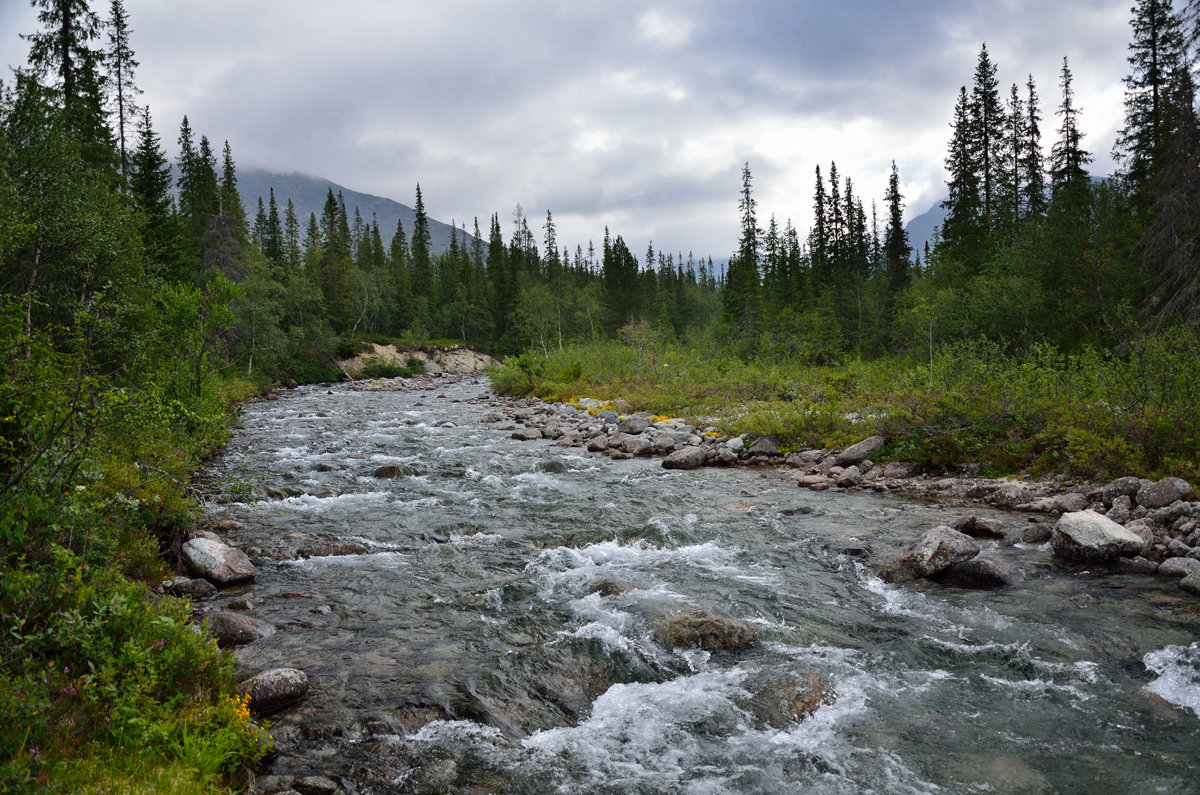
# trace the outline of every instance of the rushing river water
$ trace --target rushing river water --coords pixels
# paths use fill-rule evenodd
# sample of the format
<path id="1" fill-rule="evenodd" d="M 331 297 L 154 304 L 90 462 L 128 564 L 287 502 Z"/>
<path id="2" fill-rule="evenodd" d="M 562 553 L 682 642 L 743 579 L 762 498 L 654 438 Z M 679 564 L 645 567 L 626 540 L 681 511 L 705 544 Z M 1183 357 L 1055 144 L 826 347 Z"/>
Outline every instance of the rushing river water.
<path id="1" fill-rule="evenodd" d="M 580 450 L 510 439 L 511 431 L 480 420 L 496 407 L 485 379 L 467 379 L 407 392 L 304 387 L 246 407 L 240 428 L 211 469 L 212 513 L 246 523 L 230 540 L 260 555 L 257 583 L 247 592 L 221 594 L 213 609 L 248 599 L 251 614 L 276 624 L 278 633 L 237 651 L 243 673 L 284 666 L 304 669 L 313 683 L 306 701 L 273 719 L 282 751 L 270 773 L 331 776 L 350 792 L 671 793 L 1200 792 L 1200 602 L 1158 577 L 1056 566 L 1047 548 L 994 546 L 984 552 L 1021 566 L 1026 582 L 997 592 L 883 584 L 872 570 L 926 529 L 973 511 L 1019 529 L 1028 517 L 872 493 L 800 490 L 788 470 L 733 468 L 667 471 L 653 457 L 616 461 Z M 667 649 L 655 640 L 648 617 L 679 603 L 705 605 L 756 628 L 762 643 L 737 652 Z M 816 711 L 798 722 L 785 709 L 796 681 L 825 682 L 831 691 Z M 408 476 L 377 480 L 372 472 L 388 464 L 409 467 Z"/>

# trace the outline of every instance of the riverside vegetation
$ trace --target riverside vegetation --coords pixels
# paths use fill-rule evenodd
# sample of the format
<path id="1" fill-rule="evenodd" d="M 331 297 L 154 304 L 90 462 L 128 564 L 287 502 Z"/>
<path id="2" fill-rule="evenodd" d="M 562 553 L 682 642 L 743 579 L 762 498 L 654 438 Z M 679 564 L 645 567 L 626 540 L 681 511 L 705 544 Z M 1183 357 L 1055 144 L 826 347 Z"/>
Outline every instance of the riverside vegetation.
<path id="1" fill-rule="evenodd" d="M 413 230 L 398 226 L 386 247 L 379 229 L 330 192 L 321 216 L 302 219 L 271 195 L 248 222 L 228 142 L 219 154 L 182 119 L 176 184 L 147 107 L 138 107 L 130 22 L 119 0 L 103 20 L 83 2 L 34 1 L 42 29 L 29 35 L 30 60 L 0 87 L 0 438 L 0 708 L 0 786 L 7 790 L 189 792 L 237 786 L 237 774 L 270 752 L 270 739 L 237 693 L 230 660 L 191 620 L 188 606 L 160 589 L 196 516 L 188 475 L 223 444 L 238 401 L 278 382 L 340 379 L 335 361 L 357 355 L 368 341 L 413 345 L 447 336 L 508 358 L 493 376 L 497 390 L 548 397 L 616 396 L 654 413 L 721 416 L 730 432 L 777 436 L 785 446 L 839 446 L 875 432 L 891 440 L 884 455 L 939 469 L 978 465 L 982 471 L 1200 477 L 1200 279 L 1200 130 L 1195 111 L 1195 33 L 1167 2 L 1139 0 L 1134 10 L 1125 124 L 1115 145 L 1120 172 L 1100 181 L 1088 174 L 1067 62 L 1062 63 L 1057 137 L 1044 157 L 1034 79 L 1001 102 L 996 67 L 983 47 L 970 88 L 960 92 L 947 159 L 949 197 L 941 233 L 926 250 L 913 252 L 903 228 L 899 172 L 894 166 L 884 196 L 883 231 L 848 177 L 817 168 L 811 229 L 804 241 L 791 222 L 760 225 L 749 166 L 742 171 L 740 240 L 727 263 L 648 248 L 642 260 L 606 228 L 601 246 L 561 246 L 548 210 L 540 248 L 520 206 L 508 243 L 494 212 L 486 235 L 454 234 L 446 251 L 432 251 L 420 187 Z M 395 375 L 412 367 L 374 361 L 372 375 Z"/>

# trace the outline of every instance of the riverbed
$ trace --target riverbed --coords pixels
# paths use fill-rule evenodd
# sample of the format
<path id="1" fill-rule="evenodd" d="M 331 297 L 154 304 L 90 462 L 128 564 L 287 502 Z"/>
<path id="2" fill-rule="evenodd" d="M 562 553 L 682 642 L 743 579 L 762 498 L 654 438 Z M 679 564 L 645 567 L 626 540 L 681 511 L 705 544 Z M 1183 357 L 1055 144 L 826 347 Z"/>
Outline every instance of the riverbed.
<path id="1" fill-rule="evenodd" d="M 253 588 L 223 593 L 205 609 L 241 608 L 277 626 L 277 633 L 236 651 L 241 674 L 282 666 L 304 669 L 313 683 L 306 701 L 271 719 L 280 752 L 266 776 L 327 775 L 348 792 L 679 793 L 1198 792 L 1200 776 L 1200 601 L 1179 591 L 1174 580 L 1055 564 L 1047 546 L 993 544 L 983 553 L 1021 567 L 1025 582 L 1002 590 L 970 591 L 931 584 L 885 585 L 874 571 L 923 531 L 971 512 L 1020 530 L 1028 516 L 863 491 L 801 490 L 787 468 L 663 469 L 658 458 L 615 460 L 577 448 L 514 440 L 504 424 L 480 421 L 498 406 L 485 378 L 467 377 L 396 390 L 312 386 L 279 392 L 279 399 L 248 404 L 236 433 L 208 471 L 209 514 L 245 523 L 228 539 L 252 553 L 259 571 Z M 759 643 L 733 652 L 664 647 L 652 617 L 683 605 L 708 607 L 755 630 Z M 819 704 L 799 717 L 782 708 L 798 682 L 822 682 Z M 374 476 L 387 465 L 396 477 Z"/>

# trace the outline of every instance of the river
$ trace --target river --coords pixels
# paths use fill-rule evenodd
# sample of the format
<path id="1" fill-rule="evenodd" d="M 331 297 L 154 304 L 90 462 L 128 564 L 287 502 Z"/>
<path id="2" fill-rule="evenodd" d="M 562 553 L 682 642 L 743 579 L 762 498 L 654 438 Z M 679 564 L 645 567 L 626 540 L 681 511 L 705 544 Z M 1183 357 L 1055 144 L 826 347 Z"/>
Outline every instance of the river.
<path id="1" fill-rule="evenodd" d="M 257 556 L 258 580 L 250 590 L 221 592 L 209 609 L 241 608 L 276 625 L 278 633 L 236 651 L 241 674 L 282 666 L 304 669 L 313 683 L 306 701 L 271 719 L 281 752 L 267 773 L 278 776 L 327 775 L 349 792 L 675 793 L 853 793 L 1200 792 L 1200 602 L 1161 578 L 1056 565 L 1047 547 L 993 545 L 985 553 L 1020 565 L 1026 582 L 993 592 L 884 584 L 873 570 L 926 529 L 972 512 L 1020 529 L 1028 516 L 869 492 L 800 490 L 788 469 L 737 467 L 668 472 L 655 457 L 617 461 L 581 450 L 513 440 L 503 425 L 480 422 L 497 404 L 484 378 L 465 378 L 399 391 L 310 386 L 281 392 L 278 400 L 247 404 L 239 428 L 207 474 L 210 514 L 246 524 L 229 539 Z M 652 616 L 680 604 L 709 606 L 756 629 L 761 643 L 740 651 L 667 650 L 654 636 Z M 800 721 L 784 708 L 797 681 L 824 683 L 825 699 Z M 381 480 L 372 474 L 383 465 L 403 466 L 408 475 Z"/>

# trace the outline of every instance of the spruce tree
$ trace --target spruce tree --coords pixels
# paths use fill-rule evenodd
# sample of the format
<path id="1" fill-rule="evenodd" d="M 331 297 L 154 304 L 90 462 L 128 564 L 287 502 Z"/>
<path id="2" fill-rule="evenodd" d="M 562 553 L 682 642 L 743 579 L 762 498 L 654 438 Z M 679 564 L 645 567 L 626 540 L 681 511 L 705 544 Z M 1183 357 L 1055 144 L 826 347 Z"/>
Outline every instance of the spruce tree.
<path id="1" fill-rule="evenodd" d="M 980 202 L 979 207 L 984 241 L 988 239 L 997 226 L 1003 158 L 1002 149 L 1004 137 L 1005 121 L 996 74 L 996 65 L 990 60 L 985 43 L 981 48 L 975 73 L 970 102 L 970 130 L 974 164 L 976 168 Z"/>
<path id="2" fill-rule="evenodd" d="M 1069 67 L 1068 59 L 1064 57 L 1060 77 L 1062 100 L 1056 114 L 1062 118 L 1058 132 L 1059 137 L 1052 148 L 1050 166 L 1052 196 L 1054 200 L 1079 201 L 1079 196 L 1088 185 L 1090 179 L 1085 167 L 1092 160 L 1092 156 L 1082 148 L 1083 134 L 1079 127 L 1078 119 L 1081 109 L 1074 106 L 1074 93 L 1072 87 L 1072 74 Z"/>
<path id="3" fill-rule="evenodd" d="M 912 250 L 903 221 L 903 197 L 900 192 L 898 169 L 893 160 L 885 198 L 887 209 L 887 221 L 884 234 L 883 255 L 886 271 L 889 300 L 909 285 Z"/>
<path id="4" fill-rule="evenodd" d="M 115 101 L 116 129 L 119 148 L 120 170 L 123 179 L 128 179 L 129 169 L 126 141 L 126 132 L 138 112 L 134 100 L 141 91 L 133 81 L 134 70 L 139 64 L 135 58 L 129 42 L 130 31 L 128 17 L 121 0 L 112 0 L 108 22 L 108 46 L 106 53 L 112 90 Z"/>
<path id="5" fill-rule="evenodd" d="M 410 243 L 412 283 L 413 297 L 431 299 L 433 294 L 432 263 L 430 249 L 431 242 L 428 218 L 425 209 L 419 182 L 416 187 L 414 208 L 415 218 L 413 231 Z"/>
<path id="6" fill-rule="evenodd" d="M 1186 117 L 1193 99 L 1190 92 L 1179 90 L 1183 84 L 1180 74 L 1188 70 L 1182 22 L 1172 9 L 1170 0 L 1139 0 L 1133 9 L 1133 38 L 1128 59 L 1131 70 L 1125 79 L 1125 125 L 1119 133 L 1113 154 L 1121 165 L 1123 178 L 1137 199 L 1135 204 L 1144 209 L 1146 202 L 1145 195 L 1178 129 L 1180 120 Z"/>
<path id="7" fill-rule="evenodd" d="M 1021 148 L 1019 181 L 1022 192 L 1022 205 L 1024 217 L 1036 217 L 1046 213 L 1047 197 L 1045 174 L 1045 164 L 1042 152 L 1040 123 L 1042 119 L 1034 78 L 1030 73 L 1026 85 L 1027 90 L 1025 108 L 1024 142 Z"/>

